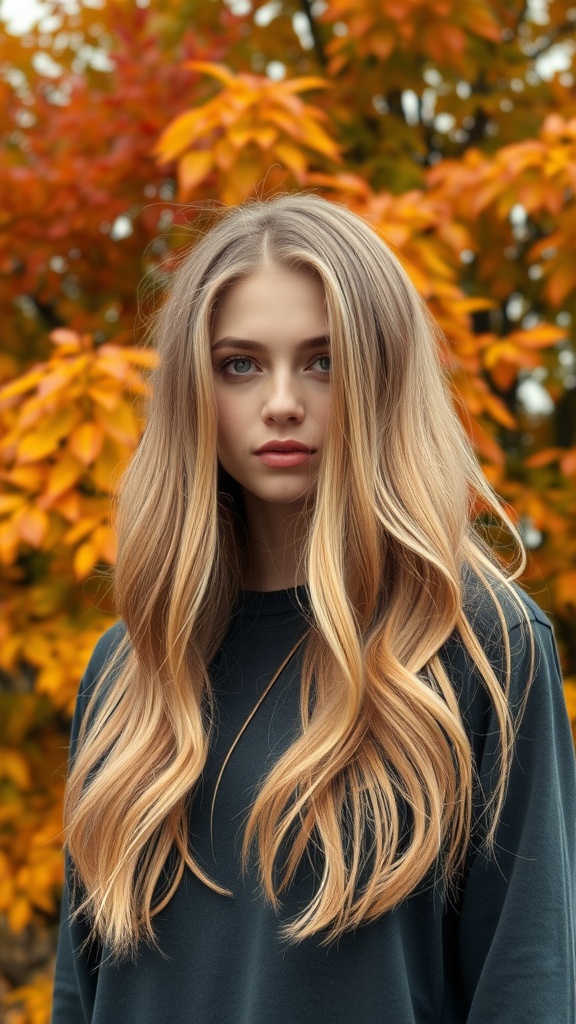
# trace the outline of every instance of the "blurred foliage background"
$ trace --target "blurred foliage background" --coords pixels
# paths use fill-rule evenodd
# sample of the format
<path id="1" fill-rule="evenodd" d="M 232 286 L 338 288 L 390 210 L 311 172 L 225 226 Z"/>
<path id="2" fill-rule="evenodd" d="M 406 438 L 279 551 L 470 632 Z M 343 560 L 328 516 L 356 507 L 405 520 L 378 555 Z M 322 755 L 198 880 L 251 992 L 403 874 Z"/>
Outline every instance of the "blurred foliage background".
<path id="1" fill-rule="evenodd" d="M 491 482 L 511 508 L 531 555 L 525 584 L 553 619 L 564 669 L 568 709 L 576 721 L 576 359 L 573 322 L 576 315 L 576 114 L 574 0 L 140 0 L 44 0 L 25 32 L 12 26 L 7 2 L 0 9 L 0 300 L 2 311 L 0 371 L 0 997 L 8 1024 L 45 1024 L 49 1017 L 51 977 L 62 872 L 61 806 L 69 722 L 78 683 L 98 636 L 115 621 L 107 572 L 115 559 L 115 540 L 109 524 L 109 497 L 142 431 L 141 401 L 154 355 L 141 344 L 137 297 L 141 280 L 160 302 L 174 255 L 202 226 L 202 209 L 284 189 L 313 189 L 367 217 L 396 250 L 447 336 L 446 361 L 458 407 Z"/>

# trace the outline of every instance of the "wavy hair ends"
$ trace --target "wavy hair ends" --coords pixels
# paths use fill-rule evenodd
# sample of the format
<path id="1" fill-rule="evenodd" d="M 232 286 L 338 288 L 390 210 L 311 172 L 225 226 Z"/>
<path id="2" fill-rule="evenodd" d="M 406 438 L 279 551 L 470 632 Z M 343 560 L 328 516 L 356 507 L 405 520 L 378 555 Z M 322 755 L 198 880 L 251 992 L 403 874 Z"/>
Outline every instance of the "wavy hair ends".
<path id="1" fill-rule="evenodd" d="M 307 268 L 323 280 L 331 343 L 331 417 L 314 499 L 307 508 L 308 540 L 305 554 L 312 628 L 303 654 L 300 734 L 264 780 L 249 814 L 242 857 L 257 855 L 263 891 L 275 907 L 311 844 L 321 853 L 322 867 L 314 900 L 297 919 L 283 926 L 292 941 L 316 934 L 325 942 L 390 909 L 409 895 L 437 864 L 447 882 L 455 878 L 470 842 L 474 766 L 457 699 L 438 652 L 449 636 L 457 631 L 491 698 L 500 728 L 500 776 L 488 805 L 487 844 L 491 844 L 505 791 L 514 731 L 509 705 L 510 650 L 504 684 L 498 679 L 463 609 L 463 567 L 470 566 L 487 589 L 508 638 L 493 580 L 523 609 L 509 582 L 525 567 L 521 540 L 482 474 L 453 407 L 439 359 L 437 329 L 401 265 L 374 230 L 347 209 L 312 195 L 291 194 L 265 201 L 251 201 L 229 211 L 181 260 L 168 298 L 151 329 L 159 357 L 142 441 L 121 483 L 114 513 L 120 548 L 114 578 L 116 609 L 127 627 L 124 661 L 115 660 L 97 683 L 84 720 L 67 787 L 65 809 L 67 843 L 82 896 L 76 907 L 117 958 L 135 952 L 140 941 L 154 941 L 153 916 L 171 899 L 186 867 L 221 894 L 227 892 L 203 873 L 188 846 L 188 799 L 202 774 L 210 741 L 212 694 L 207 666 L 223 640 L 241 583 L 246 547 L 241 501 L 216 462 L 217 429 L 210 357 L 211 322 L 221 294 L 235 281 L 265 266 Z M 510 532 L 520 555 L 515 573 L 505 571 L 474 532 L 473 509 L 478 502 Z M 410 809 L 410 830 L 402 826 L 402 807 Z"/>

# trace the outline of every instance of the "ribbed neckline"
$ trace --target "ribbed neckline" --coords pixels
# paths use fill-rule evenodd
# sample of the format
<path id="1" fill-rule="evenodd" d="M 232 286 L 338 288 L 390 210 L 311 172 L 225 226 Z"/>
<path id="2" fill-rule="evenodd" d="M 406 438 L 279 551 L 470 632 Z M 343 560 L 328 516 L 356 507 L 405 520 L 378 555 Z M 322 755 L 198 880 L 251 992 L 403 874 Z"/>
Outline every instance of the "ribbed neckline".
<path id="1" fill-rule="evenodd" d="M 241 590 L 237 611 L 245 617 L 266 617 L 284 614 L 299 609 L 299 600 L 305 607 L 309 607 L 309 598 L 307 585 L 303 584 L 296 587 L 272 591 Z"/>

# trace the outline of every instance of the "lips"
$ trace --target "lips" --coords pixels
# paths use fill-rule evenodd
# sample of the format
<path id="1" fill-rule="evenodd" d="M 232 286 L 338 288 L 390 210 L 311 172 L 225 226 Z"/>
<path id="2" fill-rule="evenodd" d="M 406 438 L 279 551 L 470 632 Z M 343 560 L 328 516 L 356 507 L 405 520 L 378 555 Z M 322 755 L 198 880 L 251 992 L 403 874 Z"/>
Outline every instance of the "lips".
<path id="1" fill-rule="evenodd" d="M 257 450 L 254 454 L 260 454 L 266 452 L 297 452 L 295 451 L 313 453 L 315 449 L 296 441 L 290 439 L 283 441 L 274 441 L 268 442 Z"/>

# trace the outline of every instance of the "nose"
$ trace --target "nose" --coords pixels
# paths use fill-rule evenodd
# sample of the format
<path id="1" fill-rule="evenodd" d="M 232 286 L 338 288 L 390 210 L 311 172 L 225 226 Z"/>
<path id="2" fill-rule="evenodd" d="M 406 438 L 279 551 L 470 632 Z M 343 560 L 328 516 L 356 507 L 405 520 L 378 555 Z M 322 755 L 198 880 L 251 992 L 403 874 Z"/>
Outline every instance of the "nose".
<path id="1" fill-rule="evenodd" d="M 282 372 L 271 376 L 262 407 L 261 414 L 264 422 L 285 422 L 292 421 L 299 422 L 304 418 L 305 412 L 303 401 L 297 383 L 289 372 Z"/>

